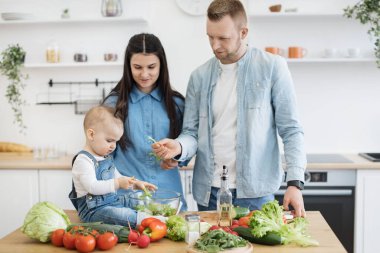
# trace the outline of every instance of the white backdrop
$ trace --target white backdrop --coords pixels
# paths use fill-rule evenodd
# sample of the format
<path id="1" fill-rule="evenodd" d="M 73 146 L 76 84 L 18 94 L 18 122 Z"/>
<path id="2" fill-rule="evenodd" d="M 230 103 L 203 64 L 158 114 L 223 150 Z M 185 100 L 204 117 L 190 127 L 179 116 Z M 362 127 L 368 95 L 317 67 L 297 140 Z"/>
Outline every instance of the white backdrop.
<path id="1" fill-rule="evenodd" d="M 43 62 L 46 47 L 53 38 L 59 44 L 63 62 L 70 62 L 74 53 L 78 51 L 85 51 L 91 60 L 100 60 L 104 52 L 112 50 L 122 56 L 129 37 L 136 33 L 148 31 L 158 35 L 164 45 L 168 58 L 172 85 L 185 95 L 188 78 L 192 70 L 212 56 L 205 30 L 205 16 L 195 17 L 187 15 L 179 9 L 174 0 L 123 0 L 124 16 L 146 16 L 149 25 L 117 23 L 52 24 L 0 25 L 0 51 L 9 44 L 19 42 L 27 51 L 27 63 Z M 372 152 L 380 152 L 380 136 L 378 132 L 380 128 L 380 70 L 372 63 L 289 63 L 295 85 L 298 98 L 300 115 L 305 132 L 307 153 L 354 153 L 363 151 Z M 82 147 L 84 140 L 82 128 L 83 115 L 75 115 L 73 105 L 54 105 L 48 106 L 36 105 L 36 95 L 48 92 L 47 82 L 51 78 L 57 81 L 90 81 L 96 78 L 103 80 L 118 80 L 121 76 L 122 67 L 91 67 L 87 68 L 41 68 L 25 69 L 30 76 L 24 94 L 28 104 L 24 109 L 24 119 L 28 128 L 26 135 L 20 134 L 13 122 L 13 115 L 4 96 L 7 80 L 0 76 L 0 141 L 9 141 L 22 143 L 34 147 L 55 144 L 62 152 L 75 153 Z M 325 48 L 337 48 L 342 52 L 351 47 L 359 47 L 364 56 L 373 57 L 372 46 L 366 33 L 367 28 L 361 25 L 357 21 L 336 17 L 272 18 L 250 18 L 250 44 L 260 48 L 267 46 L 278 46 L 284 48 L 294 45 L 307 47 L 309 57 L 319 57 Z M 100 0 L 37 0 L 33 1 L 19 0 L 0 0 L 0 12 L 30 12 L 40 17 L 59 17 L 63 8 L 69 8 L 72 18 L 85 17 L 100 17 Z M 354 1 L 350 0 L 322 1 L 303 0 L 280 1 L 286 9 L 296 7 L 301 11 L 310 13 L 317 12 L 335 13 Z M 267 6 L 278 1 L 245 0 L 250 13 L 265 13 Z M 84 87 L 82 93 L 99 95 L 102 91 L 93 87 Z M 60 92 L 61 87 L 53 87 L 50 92 Z"/>

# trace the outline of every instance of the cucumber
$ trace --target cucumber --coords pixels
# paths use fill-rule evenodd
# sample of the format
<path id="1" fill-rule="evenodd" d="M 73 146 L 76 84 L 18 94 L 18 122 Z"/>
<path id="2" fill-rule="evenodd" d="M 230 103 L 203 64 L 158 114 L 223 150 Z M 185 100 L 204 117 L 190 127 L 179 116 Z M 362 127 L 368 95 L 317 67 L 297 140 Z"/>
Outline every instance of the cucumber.
<path id="1" fill-rule="evenodd" d="M 232 210 L 232 218 L 234 219 L 238 219 L 242 217 L 247 216 L 250 212 L 250 210 L 249 209 L 245 207 L 241 207 L 237 206 L 238 207 L 233 207 Z"/>
<path id="2" fill-rule="evenodd" d="M 254 237 L 251 232 L 252 228 L 241 227 L 237 227 L 232 230 L 236 231 L 239 235 L 239 236 L 253 243 L 259 244 L 270 245 L 280 245 L 281 243 L 281 236 L 280 236 L 277 234 L 270 232 L 269 232 L 265 235 L 263 237 L 257 238 L 259 237 Z"/>

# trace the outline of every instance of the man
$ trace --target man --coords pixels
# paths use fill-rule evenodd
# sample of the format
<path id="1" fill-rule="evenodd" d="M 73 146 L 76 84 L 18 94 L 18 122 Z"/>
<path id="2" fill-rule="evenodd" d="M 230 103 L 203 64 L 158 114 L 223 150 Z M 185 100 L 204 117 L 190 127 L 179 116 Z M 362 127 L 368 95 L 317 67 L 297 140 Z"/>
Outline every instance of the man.
<path id="1" fill-rule="evenodd" d="M 258 209 L 265 203 L 274 199 L 273 193 L 280 187 L 283 173 L 277 135 L 277 131 L 284 144 L 288 186 L 284 198 L 283 206 L 287 211 L 290 204 L 295 210 L 295 216 L 305 216 L 305 212 L 301 190 L 303 185 L 306 162 L 303 134 L 297 115 L 295 93 L 292 80 L 285 59 L 247 46 L 245 42 L 248 34 L 247 17 L 243 6 L 239 0 L 214 0 L 208 8 L 207 31 L 210 44 L 215 56 L 197 69 L 191 75 L 187 89 L 183 129 L 181 134 L 176 140 L 164 139 L 152 145 L 153 151 L 164 160 L 161 167 L 169 169 L 178 162 L 169 159 L 174 157 L 178 161 L 189 159 L 196 153 L 193 180 L 193 195 L 198 204 L 198 210 L 216 210 L 216 195 L 220 185 L 220 175 L 224 164 L 229 168 L 230 186 L 233 196 L 233 204 Z"/>

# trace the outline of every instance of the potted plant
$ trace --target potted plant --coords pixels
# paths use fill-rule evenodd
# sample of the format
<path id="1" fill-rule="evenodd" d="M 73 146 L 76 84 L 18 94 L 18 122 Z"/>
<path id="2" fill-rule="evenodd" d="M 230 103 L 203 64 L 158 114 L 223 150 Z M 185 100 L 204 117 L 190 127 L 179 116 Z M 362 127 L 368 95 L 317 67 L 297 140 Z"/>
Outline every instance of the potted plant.
<path id="1" fill-rule="evenodd" d="M 375 49 L 375 55 L 377 59 L 377 65 L 380 69 L 380 4 L 379 0 L 361 0 L 352 7 L 348 6 L 348 7 L 344 9 L 344 16 L 348 18 L 354 18 L 359 20 L 363 24 L 369 24 L 370 28 L 367 33 L 375 39 L 374 45 L 375 45 L 374 51 Z"/>
<path id="2" fill-rule="evenodd" d="M 0 71 L 9 81 L 6 91 L 5 95 L 14 113 L 14 122 L 20 127 L 20 132 L 24 133 L 26 127 L 23 121 L 22 112 L 22 106 L 26 104 L 22 97 L 22 90 L 24 89 L 25 85 L 24 81 L 28 78 L 28 75 L 24 75 L 21 71 L 21 67 L 24 62 L 26 53 L 22 47 L 17 44 L 15 45 L 9 45 L 5 50 L 1 52 L 2 59 L 0 62 Z"/>

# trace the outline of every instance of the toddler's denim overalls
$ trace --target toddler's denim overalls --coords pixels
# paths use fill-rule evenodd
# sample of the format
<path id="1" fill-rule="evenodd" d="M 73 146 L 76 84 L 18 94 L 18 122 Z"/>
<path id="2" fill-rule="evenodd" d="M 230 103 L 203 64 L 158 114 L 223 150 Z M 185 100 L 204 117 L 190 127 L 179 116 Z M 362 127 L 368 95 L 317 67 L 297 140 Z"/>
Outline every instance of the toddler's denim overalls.
<path id="1" fill-rule="evenodd" d="M 77 211 L 81 220 L 85 222 L 90 222 L 101 221 L 108 224 L 116 224 L 126 226 L 128 225 L 128 219 L 132 226 L 136 225 L 137 212 L 134 210 L 128 207 L 128 201 L 127 196 L 116 192 L 112 192 L 104 195 L 93 195 L 89 193 L 87 195 L 77 198 L 76 191 L 73 183 L 73 185 L 69 197 Z M 107 156 L 103 161 L 97 161 L 89 152 L 82 150 L 76 155 L 83 154 L 89 157 L 94 163 L 97 180 L 108 180 L 115 177 L 115 168 L 112 156 Z M 73 163 L 76 157 L 75 155 Z"/>

